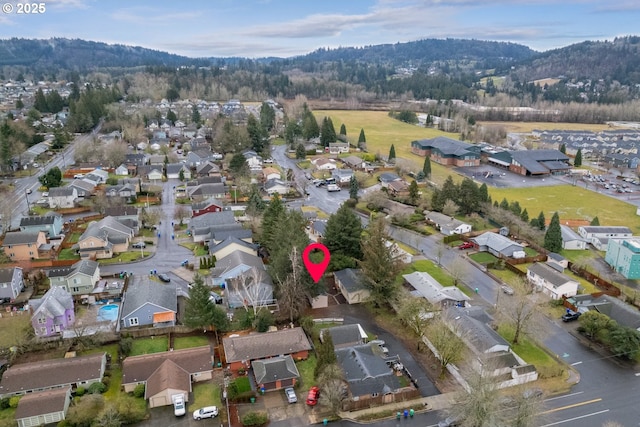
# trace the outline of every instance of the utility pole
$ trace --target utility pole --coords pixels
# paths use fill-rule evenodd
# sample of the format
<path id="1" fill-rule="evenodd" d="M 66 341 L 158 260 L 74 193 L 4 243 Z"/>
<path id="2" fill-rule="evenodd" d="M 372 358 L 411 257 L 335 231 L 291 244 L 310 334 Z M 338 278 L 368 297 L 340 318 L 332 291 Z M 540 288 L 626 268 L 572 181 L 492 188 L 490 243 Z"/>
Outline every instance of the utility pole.
<path id="1" fill-rule="evenodd" d="M 28 196 L 28 192 L 26 191 L 29 191 L 25 189 L 25 197 L 27 205 L 28 211 L 28 215 L 32 214 L 31 213 L 29 201 Z"/>

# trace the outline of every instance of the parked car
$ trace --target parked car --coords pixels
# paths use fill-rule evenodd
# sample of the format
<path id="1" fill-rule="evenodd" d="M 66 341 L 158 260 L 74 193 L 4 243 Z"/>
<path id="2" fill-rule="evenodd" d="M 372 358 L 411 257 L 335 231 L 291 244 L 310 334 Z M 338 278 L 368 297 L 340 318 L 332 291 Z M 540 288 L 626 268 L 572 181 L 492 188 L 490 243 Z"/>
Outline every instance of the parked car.
<path id="1" fill-rule="evenodd" d="M 48 191 L 42 192 L 42 197 L 48 197 L 49 194 Z"/>
<path id="2" fill-rule="evenodd" d="M 295 391 L 292 387 L 287 387 L 289 388 L 285 388 L 285 394 L 289 403 L 297 403 L 297 397 Z"/>
<path id="3" fill-rule="evenodd" d="M 502 292 L 508 295 L 514 295 L 514 291 L 511 287 L 504 285 L 501 287 Z"/>
<path id="4" fill-rule="evenodd" d="M 465 242 L 461 244 L 458 247 L 460 250 L 469 249 L 474 247 L 474 244 L 471 242 Z"/>
<path id="5" fill-rule="evenodd" d="M 336 184 L 330 184 L 328 185 L 327 186 L 327 191 L 330 192 L 341 191 L 341 188 Z"/>
<path id="6" fill-rule="evenodd" d="M 141 248 L 146 248 L 146 246 L 145 242 L 140 241 L 132 244 L 132 248 L 140 249 Z"/>
<path id="7" fill-rule="evenodd" d="M 84 178 L 85 175 L 81 173 L 77 174 L 75 174 L 74 177 L 75 179 L 79 179 Z"/>
<path id="8" fill-rule="evenodd" d="M 195 420 L 199 420 L 207 418 L 213 418 L 217 416 L 218 414 L 218 408 L 215 406 L 209 406 L 197 410 L 193 412 L 193 417 Z"/>
<path id="9" fill-rule="evenodd" d="M 158 277 L 161 281 L 165 282 L 169 282 L 172 280 L 165 274 L 159 274 Z"/>
<path id="10" fill-rule="evenodd" d="M 27 194 L 32 194 L 32 189 L 30 188 L 29 187 L 26 191 Z"/>
<path id="11" fill-rule="evenodd" d="M 309 391 L 307 396 L 306 403 L 307 405 L 314 406 L 318 403 L 319 395 L 320 391 L 318 386 L 312 386 Z"/>
<path id="12" fill-rule="evenodd" d="M 581 313 L 579 312 L 568 311 L 567 313 L 562 316 L 562 321 L 565 322 L 569 322 L 577 320 L 580 317 Z"/>
<path id="13" fill-rule="evenodd" d="M 184 401 L 184 397 L 181 395 L 175 395 L 177 396 L 173 396 L 174 410 L 174 415 L 177 416 L 184 416 L 186 412 L 185 402 Z"/>
<path id="14" fill-rule="evenodd" d="M 325 180 L 321 179 L 315 179 L 311 182 L 317 187 L 318 187 L 322 186 L 326 184 Z"/>
<path id="15" fill-rule="evenodd" d="M 216 304 L 222 304 L 223 302 L 223 298 L 217 293 L 212 291 L 211 293 L 210 291 L 210 295 L 209 299 Z"/>

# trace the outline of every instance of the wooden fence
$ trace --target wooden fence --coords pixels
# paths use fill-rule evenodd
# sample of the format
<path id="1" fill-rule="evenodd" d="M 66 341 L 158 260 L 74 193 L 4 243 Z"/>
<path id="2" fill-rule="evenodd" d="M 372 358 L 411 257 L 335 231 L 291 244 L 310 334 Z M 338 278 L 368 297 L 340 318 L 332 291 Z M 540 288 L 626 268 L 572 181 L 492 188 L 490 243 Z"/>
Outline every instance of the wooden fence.
<path id="1" fill-rule="evenodd" d="M 420 397 L 420 393 L 418 389 L 414 388 L 405 388 L 393 394 L 389 397 L 389 395 L 379 395 L 375 397 L 363 398 L 356 400 L 348 400 L 343 403 L 342 407 L 343 411 L 353 411 L 377 407 L 388 403 L 397 402 L 409 401 Z"/>
<path id="2" fill-rule="evenodd" d="M 621 292 L 619 288 L 614 284 L 599 276 L 595 274 L 591 273 L 585 269 L 576 265 L 569 261 L 568 265 L 569 269 L 576 274 L 581 277 L 592 283 L 597 287 L 605 294 L 612 296 L 620 296 Z"/>

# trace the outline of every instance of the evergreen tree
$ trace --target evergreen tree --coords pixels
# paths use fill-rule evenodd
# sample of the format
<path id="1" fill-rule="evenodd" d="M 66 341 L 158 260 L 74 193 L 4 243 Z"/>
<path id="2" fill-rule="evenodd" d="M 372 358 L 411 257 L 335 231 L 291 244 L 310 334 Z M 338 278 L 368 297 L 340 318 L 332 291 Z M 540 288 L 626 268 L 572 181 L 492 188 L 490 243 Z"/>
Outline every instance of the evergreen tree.
<path id="1" fill-rule="evenodd" d="M 349 192 L 350 198 L 357 201 L 358 199 L 359 184 L 357 180 L 353 174 L 350 180 Z"/>
<path id="2" fill-rule="evenodd" d="M 62 173 L 60 169 L 56 166 L 48 170 L 45 174 L 40 176 L 38 179 L 42 185 L 48 188 L 60 187 L 62 183 Z"/>
<path id="3" fill-rule="evenodd" d="M 316 119 L 312 112 L 308 108 L 305 103 L 302 130 L 302 136 L 307 140 L 320 136 L 320 129 Z"/>
<path id="4" fill-rule="evenodd" d="M 539 213 L 538 220 L 538 226 L 540 230 L 544 231 L 546 228 L 546 219 L 543 212 L 542 211 Z"/>
<path id="5" fill-rule="evenodd" d="M 319 344 L 316 351 L 317 355 L 317 360 L 314 373 L 314 377 L 318 377 L 325 367 L 336 363 L 337 357 L 336 359 L 335 348 L 332 339 L 331 334 L 325 329 Z"/>
<path id="6" fill-rule="evenodd" d="M 551 220 L 548 228 L 545 234 L 544 241 L 544 248 L 551 252 L 560 252 L 562 249 L 562 238 L 561 229 L 559 221 L 559 217 L 557 212 L 555 212 Z"/>
<path id="7" fill-rule="evenodd" d="M 538 218 L 532 218 L 529 223 L 534 229 L 540 229 Z"/>
<path id="8" fill-rule="evenodd" d="M 258 188 L 257 185 L 252 185 L 251 190 L 248 201 L 246 211 L 248 215 L 254 216 L 259 215 L 265 210 L 266 206 L 264 201 L 263 201 Z"/>
<path id="9" fill-rule="evenodd" d="M 321 127 L 321 132 L 320 136 L 321 142 L 324 147 L 328 147 L 330 143 L 336 142 L 336 135 L 334 127 L 330 117 L 324 116 Z"/>
<path id="10" fill-rule="evenodd" d="M 22 110 L 20 109 L 24 108 L 24 103 L 21 96 L 20 96 L 16 102 L 15 107 L 17 108 L 15 109 Z"/>
<path id="11" fill-rule="evenodd" d="M 264 149 L 266 140 L 266 136 L 260 124 L 254 115 L 250 114 L 247 120 L 247 130 L 251 144 L 252 149 L 257 153 L 262 153 Z"/>
<path id="12" fill-rule="evenodd" d="M 46 98 L 41 88 L 39 88 L 36 92 L 34 101 L 33 108 L 37 109 L 40 113 L 45 113 L 49 112 L 49 107 L 48 109 Z"/>
<path id="13" fill-rule="evenodd" d="M 271 249 L 271 243 L 279 221 L 281 221 L 285 214 L 285 207 L 277 192 L 272 198 L 268 206 L 264 212 L 262 223 L 262 232 L 261 241 L 263 245 Z"/>
<path id="14" fill-rule="evenodd" d="M 431 164 L 429 156 L 426 156 L 424 161 L 422 170 L 424 174 L 427 178 L 430 178 L 431 172 Z"/>
<path id="15" fill-rule="evenodd" d="M 305 159 L 306 155 L 306 151 L 304 145 L 301 143 L 299 143 L 296 147 L 296 159 Z"/>
<path id="16" fill-rule="evenodd" d="M 390 148 L 389 154 L 388 157 L 388 162 L 392 162 L 395 161 L 396 157 L 395 147 L 393 143 Z"/>
<path id="17" fill-rule="evenodd" d="M 229 164 L 229 169 L 238 175 L 247 175 L 249 171 L 248 168 L 245 157 L 241 153 L 237 153 L 233 155 L 233 156 Z"/>
<path id="18" fill-rule="evenodd" d="M 521 213 L 520 217 L 523 222 L 528 223 L 529 221 L 529 217 L 527 209 L 525 208 Z"/>
<path id="19" fill-rule="evenodd" d="M 341 123 L 340 131 L 340 135 L 342 135 L 346 136 L 347 134 L 346 127 L 344 123 L 342 125 Z"/>
<path id="20" fill-rule="evenodd" d="M 418 186 L 416 180 L 412 180 L 412 181 L 409 186 L 409 198 L 412 204 L 416 205 L 415 204 L 419 197 L 419 191 Z"/>
<path id="21" fill-rule="evenodd" d="M 362 230 L 361 222 L 358 216 L 344 202 L 336 213 L 330 216 L 327 222 L 324 236 L 323 237 L 323 244 L 329 249 L 331 256 L 340 255 L 357 259 L 362 259 L 362 249 L 360 245 Z"/>
<path id="22" fill-rule="evenodd" d="M 488 188 L 485 182 L 479 188 L 479 199 L 481 203 L 485 203 L 490 201 L 490 198 L 488 192 Z"/>
<path id="23" fill-rule="evenodd" d="M 582 152 L 580 147 L 577 152 L 574 161 L 574 166 L 577 167 L 581 166 L 582 164 Z"/>
<path id="24" fill-rule="evenodd" d="M 461 213 L 468 215 L 474 213 L 478 213 L 480 210 L 480 192 L 478 186 L 472 179 L 465 177 L 459 187 L 459 192 L 457 200 L 453 200 L 458 204 Z"/>
<path id="25" fill-rule="evenodd" d="M 566 146 L 563 142 L 560 147 L 559 150 L 561 153 L 566 154 Z"/>
<path id="26" fill-rule="evenodd" d="M 265 102 L 263 102 L 260 109 L 260 123 L 263 130 L 267 134 L 274 128 L 275 124 L 275 111 L 270 105 Z"/>
<path id="27" fill-rule="evenodd" d="M 590 223 L 591 226 L 600 226 L 599 220 L 597 216 L 595 217 L 594 217 Z"/>
<path id="28" fill-rule="evenodd" d="M 172 125 L 175 125 L 176 120 L 177 122 L 177 117 L 175 113 L 170 109 L 169 109 L 167 113 L 166 118 Z"/>
<path id="29" fill-rule="evenodd" d="M 358 145 L 360 148 L 361 144 L 366 144 L 366 138 L 365 133 L 363 128 L 362 127 L 358 138 Z"/>
<path id="30" fill-rule="evenodd" d="M 515 214 L 513 215 L 520 216 L 522 212 L 521 206 L 520 206 L 518 201 L 512 201 L 509 206 L 509 210 Z"/>
<path id="31" fill-rule="evenodd" d="M 502 198 L 504 199 L 500 202 L 500 208 L 504 210 L 509 210 L 509 203 L 506 198 Z"/>
<path id="32" fill-rule="evenodd" d="M 215 326 L 217 331 L 225 331 L 229 325 L 228 319 L 225 312 L 210 300 L 210 290 L 204 283 L 201 276 L 196 275 L 193 284 L 189 290 L 189 297 L 186 301 L 184 320 L 185 325 L 192 328 L 205 329 L 210 326 Z"/>

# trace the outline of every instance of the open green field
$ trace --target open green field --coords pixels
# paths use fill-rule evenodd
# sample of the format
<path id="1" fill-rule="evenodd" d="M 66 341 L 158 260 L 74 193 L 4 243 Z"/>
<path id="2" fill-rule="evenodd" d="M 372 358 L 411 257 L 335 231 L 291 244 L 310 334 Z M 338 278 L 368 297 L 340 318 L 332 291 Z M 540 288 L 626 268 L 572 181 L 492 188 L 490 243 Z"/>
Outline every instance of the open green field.
<path id="1" fill-rule="evenodd" d="M 640 216 L 636 216 L 636 207 L 625 202 L 578 187 L 567 185 L 558 186 L 500 189 L 490 188 L 490 194 L 493 200 L 501 201 L 505 197 L 509 202 L 518 201 L 521 207 L 528 210 L 530 218 L 536 217 L 542 209 L 547 220 L 551 218 L 554 212 L 558 212 L 562 223 L 562 219 L 578 219 L 591 221 L 596 215 L 601 225 L 627 226 L 635 233 L 640 232 Z"/>
<path id="2" fill-rule="evenodd" d="M 405 159 L 409 161 L 415 171 L 421 170 L 425 159 L 410 152 L 410 141 L 445 136 L 454 139 L 459 139 L 459 134 L 447 133 L 431 128 L 424 128 L 402 122 L 389 117 L 387 112 L 381 111 L 337 110 L 317 110 L 313 112 L 319 121 L 325 116 L 331 117 L 333 124 L 338 129 L 343 122 L 346 127 L 348 140 L 356 142 L 361 128 L 365 131 L 367 145 L 367 152 L 374 154 L 378 153 L 385 158 L 388 154 L 391 144 L 394 144 L 397 158 Z M 446 167 L 431 162 L 432 168 L 432 181 L 439 183 L 443 182 L 448 175 L 453 175 L 456 181 L 461 180 L 459 176 Z"/>

